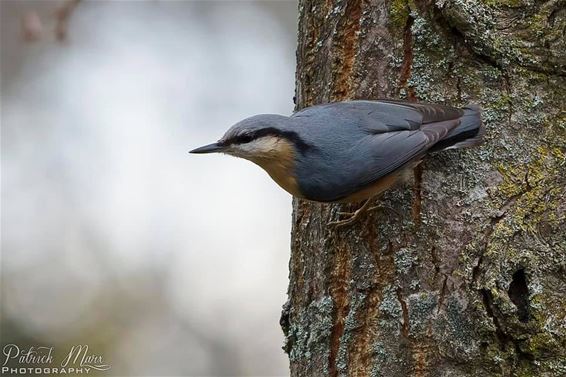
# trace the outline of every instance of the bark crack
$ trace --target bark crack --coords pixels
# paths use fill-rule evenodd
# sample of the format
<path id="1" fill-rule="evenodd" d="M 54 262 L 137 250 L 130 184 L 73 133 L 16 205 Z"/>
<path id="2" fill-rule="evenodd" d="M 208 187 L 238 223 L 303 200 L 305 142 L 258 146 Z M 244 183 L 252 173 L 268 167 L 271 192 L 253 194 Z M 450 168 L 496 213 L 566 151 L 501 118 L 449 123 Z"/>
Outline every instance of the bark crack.
<path id="1" fill-rule="evenodd" d="M 434 268 L 434 275 L 433 280 L 435 281 L 437 276 L 440 271 L 440 269 L 438 257 L 435 246 L 432 246 L 431 251 L 431 260 L 433 264 Z"/>
<path id="2" fill-rule="evenodd" d="M 406 302 L 403 297 L 402 293 L 402 289 L 399 287 L 396 291 L 397 297 L 402 309 L 403 323 L 402 321 L 401 333 L 404 338 L 408 338 L 409 336 L 409 316 L 408 307 Z"/>
<path id="3" fill-rule="evenodd" d="M 416 101 L 416 97 L 414 88 L 408 86 L 408 82 L 411 76 L 414 55 L 413 50 L 413 43 L 412 26 L 414 22 L 414 18 L 409 13 L 403 30 L 403 61 L 401 66 L 398 93 L 399 95 L 402 88 L 406 90 L 407 99 L 411 101 Z M 407 3 L 407 8 L 409 7 Z M 407 10 L 410 12 L 410 9 Z"/>
<path id="4" fill-rule="evenodd" d="M 445 297 L 446 293 L 447 285 L 448 275 L 445 275 L 443 281 L 440 293 L 438 304 L 437 313 L 439 313 L 444 302 Z"/>

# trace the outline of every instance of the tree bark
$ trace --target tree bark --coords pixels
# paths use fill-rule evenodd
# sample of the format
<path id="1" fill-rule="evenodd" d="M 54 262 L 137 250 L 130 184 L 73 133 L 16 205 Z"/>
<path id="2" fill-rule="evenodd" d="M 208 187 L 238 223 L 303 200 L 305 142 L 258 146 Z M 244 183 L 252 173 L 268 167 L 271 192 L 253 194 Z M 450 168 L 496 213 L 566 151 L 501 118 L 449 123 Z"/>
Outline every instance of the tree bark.
<path id="1" fill-rule="evenodd" d="M 355 209 L 356 205 L 327 205 L 294 200 L 288 300 L 281 317 L 292 376 L 566 376 L 566 267 L 566 159 L 566 82 L 565 1 L 489 0 L 440 0 L 436 2 L 404 0 L 300 0 L 296 99 L 298 109 L 320 103 L 350 99 L 402 98 L 460 106 L 479 102 L 487 129 L 485 144 L 474 149 L 441 152 L 430 157 L 415 171 L 413 183 L 391 190 L 378 200 L 380 206 L 394 208 L 398 215 L 389 210 L 373 212 L 349 229 L 331 229 L 325 225 L 336 218 L 338 210 Z"/>

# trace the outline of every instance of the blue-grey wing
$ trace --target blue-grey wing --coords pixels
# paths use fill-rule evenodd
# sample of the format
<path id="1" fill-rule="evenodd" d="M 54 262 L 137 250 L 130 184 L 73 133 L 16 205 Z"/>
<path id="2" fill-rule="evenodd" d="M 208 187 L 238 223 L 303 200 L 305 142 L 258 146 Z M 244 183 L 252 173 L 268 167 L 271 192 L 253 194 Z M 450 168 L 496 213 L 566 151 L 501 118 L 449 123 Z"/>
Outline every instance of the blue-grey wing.
<path id="1" fill-rule="evenodd" d="M 301 189 L 308 199 L 323 201 L 337 201 L 354 194 L 410 163 L 419 159 L 433 146 L 457 127 L 463 114 L 462 110 L 440 105 L 425 104 L 388 100 L 352 101 L 326 104 L 307 108 L 294 114 L 291 118 L 296 120 L 305 136 L 323 141 L 319 153 L 311 155 L 299 170 L 303 177 Z"/>
<path id="2" fill-rule="evenodd" d="M 462 110 L 452 107 L 434 104 L 415 103 L 403 101 L 389 100 L 379 100 L 373 101 L 358 100 L 352 101 L 332 103 L 314 106 L 302 110 L 292 115 L 292 118 L 307 118 L 314 123 L 319 123 L 327 119 L 348 126 L 355 126 L 372 133 L 381 133 L 406 130 L 416 130 L 426 124 L 456 119 L 460 118 L 463 114 Z"/>
<path id="3" fill-rule="evenodd" d="M 329 202 L 341 200 L 362 190 L 372 185 L 381 179 L 410 163 L 419 160 L 426 152 L 432 146 L 444 137 L 459 124 L 459 119 L 430 123 L 418 129 L 365 134 L 357 142 L 342 150 L 334 150 L 330 153 L 312 156 L 320 160 L 311 160 L 300 169 L 300 174 L 306 179 L 301 179 L 301 190 L 308 199 Z"/>

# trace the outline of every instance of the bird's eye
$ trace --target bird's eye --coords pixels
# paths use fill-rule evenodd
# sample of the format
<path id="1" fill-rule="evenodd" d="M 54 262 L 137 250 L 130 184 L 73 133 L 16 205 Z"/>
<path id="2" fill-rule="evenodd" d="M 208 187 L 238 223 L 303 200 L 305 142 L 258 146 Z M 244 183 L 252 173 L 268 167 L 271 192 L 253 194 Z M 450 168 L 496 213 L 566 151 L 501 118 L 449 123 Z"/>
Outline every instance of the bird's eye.
<path id="1" fill-rule="evenodd" d="M 238 136 L 238 143 L 243 144 L 251 142 L 253 140 L 253 136 L 248 134 L 246 134 Z"/>

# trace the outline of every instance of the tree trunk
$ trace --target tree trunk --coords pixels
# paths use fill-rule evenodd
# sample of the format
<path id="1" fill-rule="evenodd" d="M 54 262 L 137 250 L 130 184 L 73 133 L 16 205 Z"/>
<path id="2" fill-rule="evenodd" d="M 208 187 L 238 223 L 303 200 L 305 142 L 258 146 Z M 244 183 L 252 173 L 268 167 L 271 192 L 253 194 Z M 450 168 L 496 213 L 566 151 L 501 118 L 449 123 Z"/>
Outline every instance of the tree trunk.
<path id="1" fill-rule="evenodd" d="M 399 98 L 459 106 L 479 102 L 487 129 L 486 142 L 479 148 L 441 152 L 429 157 L 416 171 L 413 183 L 391 190 L 378 200 L 380 206 L 396 209 L 372 212 L 351 228 L 334 230 L 327 227 L 341 209 L 356 209 L 356 205 L 327 205 L 294 200 L 289 296 L 281 317 L 292 376 L 566 376 L 566 286 L 565 282 L 566 226 L 566 169 L 565 152 L 566 45 L 564 35 L 566 13 L 563 0 L 541 2 L 521 0 L 440 0 L 436 2 L 404 0 L 300 1 L 296 100 L 298 108 L 326 102 L 354 99 Z"/>

